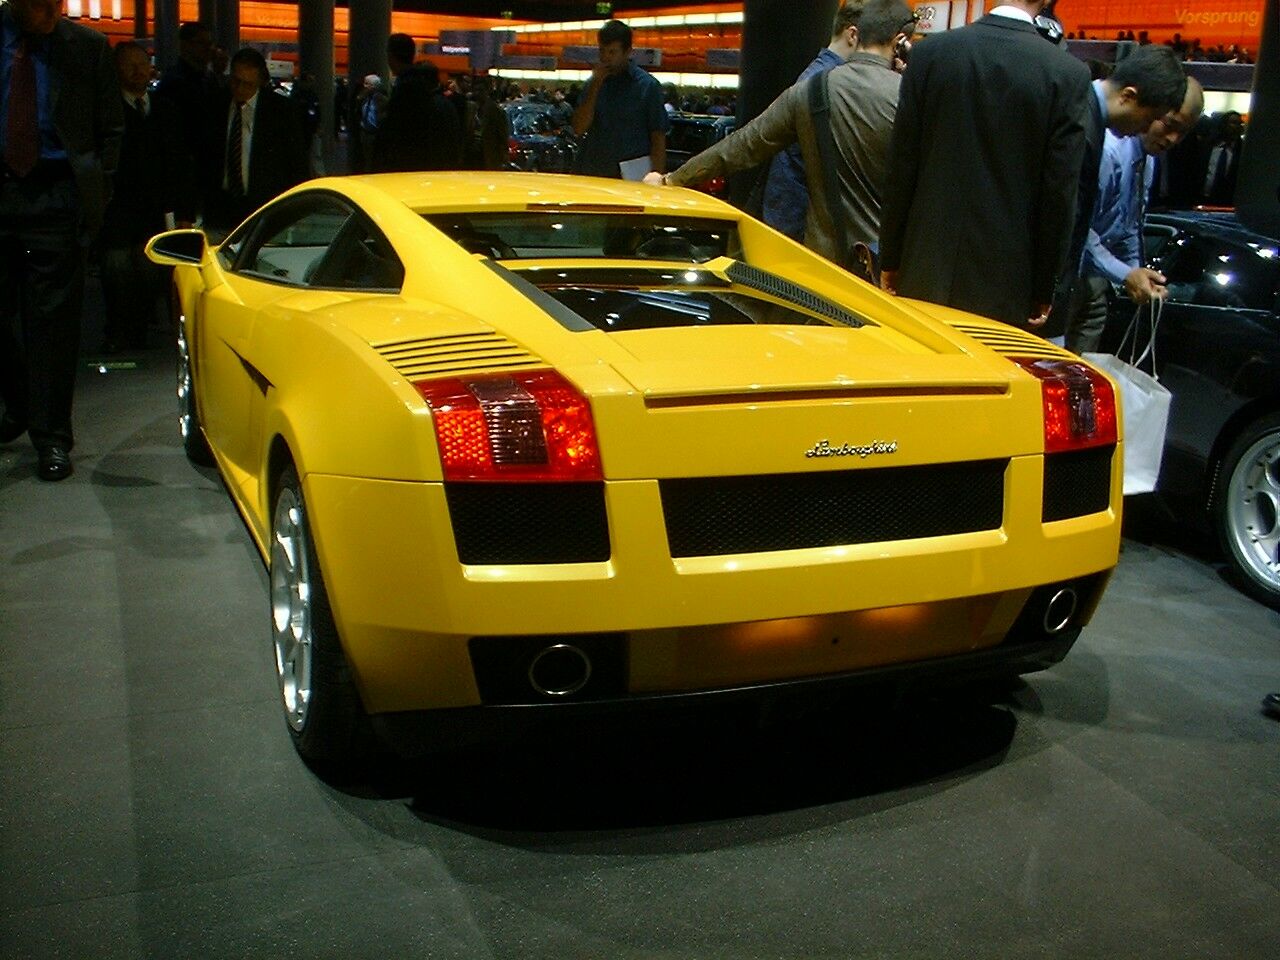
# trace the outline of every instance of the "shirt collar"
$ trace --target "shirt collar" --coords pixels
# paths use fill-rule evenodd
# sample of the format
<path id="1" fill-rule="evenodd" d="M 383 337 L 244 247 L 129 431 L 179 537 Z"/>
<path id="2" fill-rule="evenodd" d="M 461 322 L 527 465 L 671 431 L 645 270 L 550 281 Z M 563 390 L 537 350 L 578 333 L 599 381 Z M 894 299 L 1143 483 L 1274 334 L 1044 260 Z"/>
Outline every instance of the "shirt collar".
<path id="1" fill-rule="evenodd" d="M 1010 5 L 1002 5 L 996 7 L 989 12 L 989 15 L 998 16 L 1014 19 L 1021 20 L 1029 24 L 1034 24 L 1034 19 L 1031 15 L 1021 8 Z"/>
<path id="2" fill-rule="evenodd" d="M 1105 84 L 1103 80 L 1095 80 L 1092 84 L 1094 94 L 1098 103 L 1104 128 L 1109 125 L 1109 112 L 1108 108 Z"/>
<path id="3" fill-rule="evenodd" d="M 232 98 L 231 104 L 232 108 L 237 109 L 242 113 L 247 106 L 250 115 L 256 114 L 256 105 L 261 94 L 260 90 L 242 105 L 237 104 Z"/>

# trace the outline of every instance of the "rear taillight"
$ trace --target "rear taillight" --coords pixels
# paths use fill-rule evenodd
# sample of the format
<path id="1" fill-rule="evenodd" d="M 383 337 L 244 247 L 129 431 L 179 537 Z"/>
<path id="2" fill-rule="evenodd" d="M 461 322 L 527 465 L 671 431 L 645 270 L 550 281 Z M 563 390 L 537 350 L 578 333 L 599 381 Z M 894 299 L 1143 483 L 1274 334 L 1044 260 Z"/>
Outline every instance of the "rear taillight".
<path id="1" fill-rule="evenodd" d="M 429 381 L 414 385 L 430 407 L 446 481 L 587 481 L 603 479 L 590 406 L 586 398 L 556 372 L 544 370 L 512 374 Z"/>
<path id="2" fill-rule="evenodd" d="M 520 142 L 514 138 L 509 138 L 508 145 L 508 149 L 509 159 L 513 161 L 518 158 L 520 151 Z"/>
<path id="3" fill-rule="evenodd" d="M 1082 362 L 1029 358 L 1013 358 L 1014 362 L 1041 381 L 1044 419 L 1045 452 L 1052 453 L 1115 444 L 1117 440 L 1117 412 L 1113 390 L 1107 378 Z"/>

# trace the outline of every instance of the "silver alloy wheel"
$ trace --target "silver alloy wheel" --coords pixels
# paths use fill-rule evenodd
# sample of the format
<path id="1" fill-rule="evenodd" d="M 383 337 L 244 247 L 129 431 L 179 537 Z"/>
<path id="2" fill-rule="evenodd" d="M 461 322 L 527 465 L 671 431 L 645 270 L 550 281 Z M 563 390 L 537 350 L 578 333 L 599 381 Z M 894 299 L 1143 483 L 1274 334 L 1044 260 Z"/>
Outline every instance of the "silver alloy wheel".
<path id="1" fill-rule="evenodd" d="M 302 505 L 295 490 L 287 486 L 280 491 L 275 509 L 270 560 L 270 579 L 274 648 L 278 680 L 287 720 L 293 730 L 300 733 L 305 725 L 312 694 L 313 649 L 312 644 L 311 585 L 306 538 L 308 534 Z"/>
<path id="2" fill-rule="evenodd" d="M 177 344 L 177 388 L 179 423 L 181 434 L 185 442 L 190 436 L 193 428 L 191 412 L 193 401 L 191 395 L 192 383 L 188 345 L 185 333 L 184 318 L 180 318 L 178 323 Z"/>
<path id="3" fill-rule="evenodd" d="M 1242 564 L 1253 578 L 1272 591 L 1280 592 L 1280 432 L 1271 432 L 1261 437 L 1245 451 L 1232 471 L 1226 495 L 1230 545 Z"/>

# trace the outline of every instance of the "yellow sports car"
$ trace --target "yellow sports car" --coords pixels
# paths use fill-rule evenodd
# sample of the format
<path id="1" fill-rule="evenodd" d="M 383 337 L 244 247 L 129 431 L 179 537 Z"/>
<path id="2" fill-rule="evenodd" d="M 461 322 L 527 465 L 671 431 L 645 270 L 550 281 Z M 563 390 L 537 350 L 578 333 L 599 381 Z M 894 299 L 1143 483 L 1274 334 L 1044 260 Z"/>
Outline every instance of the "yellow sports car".
<path id="1" fill-rule="evenodd" d="M 1111 382 L 1073 355 L 1010 327 L 881 293 L 724 203 L 691 191 L 556 175 L 431 173 L 314 180 L 274 200 L 213 248 L 197 230 L 160 234 L 147 248 L 154 262 L 173 265 L 180 308 L 179 413 L 188 454 L 215 463 L 269 569 L 275 659 L 285 716 L 299 752 L 312 762 L 350 759 L 370 726 L 397 733 L 426 718 L 463 733 L 484 716 L 570 711 L 914 676 L 1029 672 L 1061 660 L 1091 616 L 1118 556 L 1123 458 Z"/>

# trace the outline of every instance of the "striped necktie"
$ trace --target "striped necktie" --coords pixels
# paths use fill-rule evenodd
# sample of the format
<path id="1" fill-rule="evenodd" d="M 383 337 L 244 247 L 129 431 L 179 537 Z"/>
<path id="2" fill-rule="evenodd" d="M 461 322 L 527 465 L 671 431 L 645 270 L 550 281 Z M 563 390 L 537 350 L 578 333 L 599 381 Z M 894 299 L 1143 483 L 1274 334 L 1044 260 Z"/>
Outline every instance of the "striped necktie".
<path id="1" fill-rule="evenodd" d="M 242 106 L 235 104 L 235 116 L 230 125 L 227 153 L 227 180 L 229 192 L 235 196 L 243 196 L 245 192 L 242 164 L 243 136 L 243 119 Z"/>

